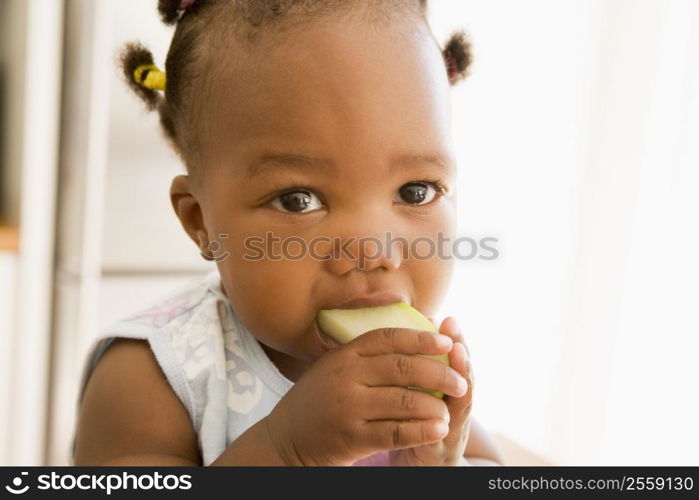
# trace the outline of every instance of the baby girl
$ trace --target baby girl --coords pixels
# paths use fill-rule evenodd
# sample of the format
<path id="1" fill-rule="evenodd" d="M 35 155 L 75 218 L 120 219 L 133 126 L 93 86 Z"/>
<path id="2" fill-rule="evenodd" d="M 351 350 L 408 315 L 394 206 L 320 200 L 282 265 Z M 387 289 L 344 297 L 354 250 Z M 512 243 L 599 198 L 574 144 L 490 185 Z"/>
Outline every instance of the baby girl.
<path id="1" fill-rule="evenodd" d="M 450 87 L 464 77 L 470 62 L 469 47 L 462 33 L 455 33 L 443 48 L 436 42 L 426 19 L 426 0 L 161 0 L 158 7 L 164 22 L 177 25 L 163 72 L 154 65 L 151 53 L 139 43 L 126 46 L 121 61 L 130 86 L 160 118 L 166 136 L 187 169 L 171 181 L 170 199 L 183 228 L 206 259 L 215 261 L 218 271 L 193 281 L 108 329 L 95 341 L 83 373 L 73 457 L 75 465 L 450 465 L 499 464 L 501 459 L 488 434 L 472 419 L 473 379 L 468 349 L 453 316 L 441 322 L 438 333 L 400 328 L 374 329 L 340 346 L 316 326 L 319 310 L 377 306 L 403 301 L 430 317 L 435 314 L 451 280 L 453 259 L 412 255 L 405 251 L 414 239 L 454 237 L 456 218 L 456 170 L 450 127 Z M 391 234 L 388 247 L 369 249 L 359 241 L 385 242 Z M 419 355 L 448 355 L 449 366 Z M 443 392 L 443 399 L 414 387 Z"/>

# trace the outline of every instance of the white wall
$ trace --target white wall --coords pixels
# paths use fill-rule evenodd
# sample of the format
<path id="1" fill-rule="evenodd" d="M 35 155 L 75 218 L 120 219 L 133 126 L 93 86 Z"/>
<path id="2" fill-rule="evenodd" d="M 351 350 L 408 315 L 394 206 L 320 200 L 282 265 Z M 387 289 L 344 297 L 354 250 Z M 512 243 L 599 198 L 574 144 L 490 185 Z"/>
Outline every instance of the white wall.
<path id="1" fill-rule="evenodd" d="M 500 256 L 496 261 L 473 260 L 459 263 L 450 295 L 443 308 L 443 315 L 457 316 L 471 349 L 477 382 L 474 414 L 487 428 L 505 434 L 537 452 L 556 460 L 551 434 L 555 404 L 553 390 L 565 308 L 565 292 L 576 224 L 576 183 L 582 167 L 587 132 L 585 126 L 589 108 L 592 55 L 590 27 L 594 4 L 583 2 L 538 1 L 520 2 L 446 2 L 432 2 L 433 27 L 438 40 L 445 40 L 452 29 L 464 27 L 473 41 L 474 61 L 470 77 L 454 90 L 454 136 L 459 162 L 460 234 L 476 237 L 497 237 Z"/>
<path id="2" fill-rule="evenodd" d="M 170 181 L 176 175 L 184 173 L 182 164 L 166 143 L 161 131 L 157 113 L 146 111 L 145 107 L 122 80 L 121 69 L 113 63 L 110 78 L 110 103 L 107 181 L 108 188 L 105 194 L 105 228 L 103 238 L 103 264 L 107 271 L 156 271 L 173 270 L 179 273 L 186 271 L 194 274 L 208 267 L 182 229 L 171 207 L 169 196 Z M 112 42 L 109 56 L 112 61 L 126 42 L 140 40 L 150 48 L 158 65 L 163 67 L 173 30 L 162 24 L 153 3 L 131 0 L 116 3 L 112 9 Z"/>
<path id="3" fill-rule="evenodd" d="M 454 92 L 455 134 L 460 163 L 460 214 L 463 233 L 500 237 L 501 258 L 495 262 L 471 261 L 460 264 L 444 312 L 458 317 L 470 343 L 477 380 L 475 414 L 488 428 L 507 435 L 561 464 L 696 464 L 699 460 L 699 409 L 692 385 L 699 377 L 693 354 L 699 347 L 696 311 L 698 267 L 696 259 L 697 233 L 697 100 L 699 61 L 699 4 L 689 1 L 663 2 L 659 0 L 598 2 L 548 0 L 442 1 L 431 4 L 435 30 L 443 40 L 451 28 L 465 26 L 475 42 L 474 75 Z"/>

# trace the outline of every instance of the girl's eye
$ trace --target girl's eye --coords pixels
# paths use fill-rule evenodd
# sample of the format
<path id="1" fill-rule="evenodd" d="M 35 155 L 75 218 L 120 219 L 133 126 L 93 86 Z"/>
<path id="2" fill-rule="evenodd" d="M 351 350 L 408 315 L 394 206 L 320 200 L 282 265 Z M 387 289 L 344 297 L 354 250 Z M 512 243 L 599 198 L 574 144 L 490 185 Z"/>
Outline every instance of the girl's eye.
<path id="1" fill-rule="evenodd" d="M 422 205 L 427 204 L 434 200 L 437 195 L 442 193 L 443 189 L 437 184 L 433 182 L 412 182 L 402 186 L 396 194 L 394 201 L 400 203 L 405 203 L 413 205 Z"/>
<path id="2" fill-rule="evenodd" d="M 308 191 L 291 191 L 278 196 L 272 201 L 272 206 L 282 211 L 292 213 L 308 213 L 322 208 L 322 204 L 316 195 Z"/>

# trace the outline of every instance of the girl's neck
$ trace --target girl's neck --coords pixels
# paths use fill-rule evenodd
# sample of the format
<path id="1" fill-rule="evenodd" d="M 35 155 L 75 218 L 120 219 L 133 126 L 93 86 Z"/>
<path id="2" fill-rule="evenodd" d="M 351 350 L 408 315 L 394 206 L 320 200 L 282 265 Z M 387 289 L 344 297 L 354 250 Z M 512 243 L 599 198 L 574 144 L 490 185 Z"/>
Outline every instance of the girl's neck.
<path id="1" fill-rule="evenodd" d="M 281 373 L 289 380 L 293 382 L 297 381 L 309 367 L 309 363 L 307 363 L 275 350 L 261 343 L 259 343 L 268 357 Z"/>

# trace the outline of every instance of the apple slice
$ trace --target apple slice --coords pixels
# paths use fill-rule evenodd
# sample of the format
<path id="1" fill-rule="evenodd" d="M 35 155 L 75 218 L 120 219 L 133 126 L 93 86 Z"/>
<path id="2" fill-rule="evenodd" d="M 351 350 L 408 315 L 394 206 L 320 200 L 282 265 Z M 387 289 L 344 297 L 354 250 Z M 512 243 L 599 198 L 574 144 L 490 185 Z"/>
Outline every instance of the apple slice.
<path id="1" fill-rule="evenodd" d="M 392 327 L 413 329 L 440 333 L 430 320 L 405 302 L 400 301 L 389 305 L 354 309 L 340 309 L 320 310 L 317 315 L 317 323 L 322 331 L 342 345 L 367 332 L 375 329 Z M 422 355 L 422 357 L 435 360 L 449 366 L 448 354 L 442 355 Z M 439 398 L 443 398 L 443 394 L 439 391 L 420 389 L 430 393 Z"/>

